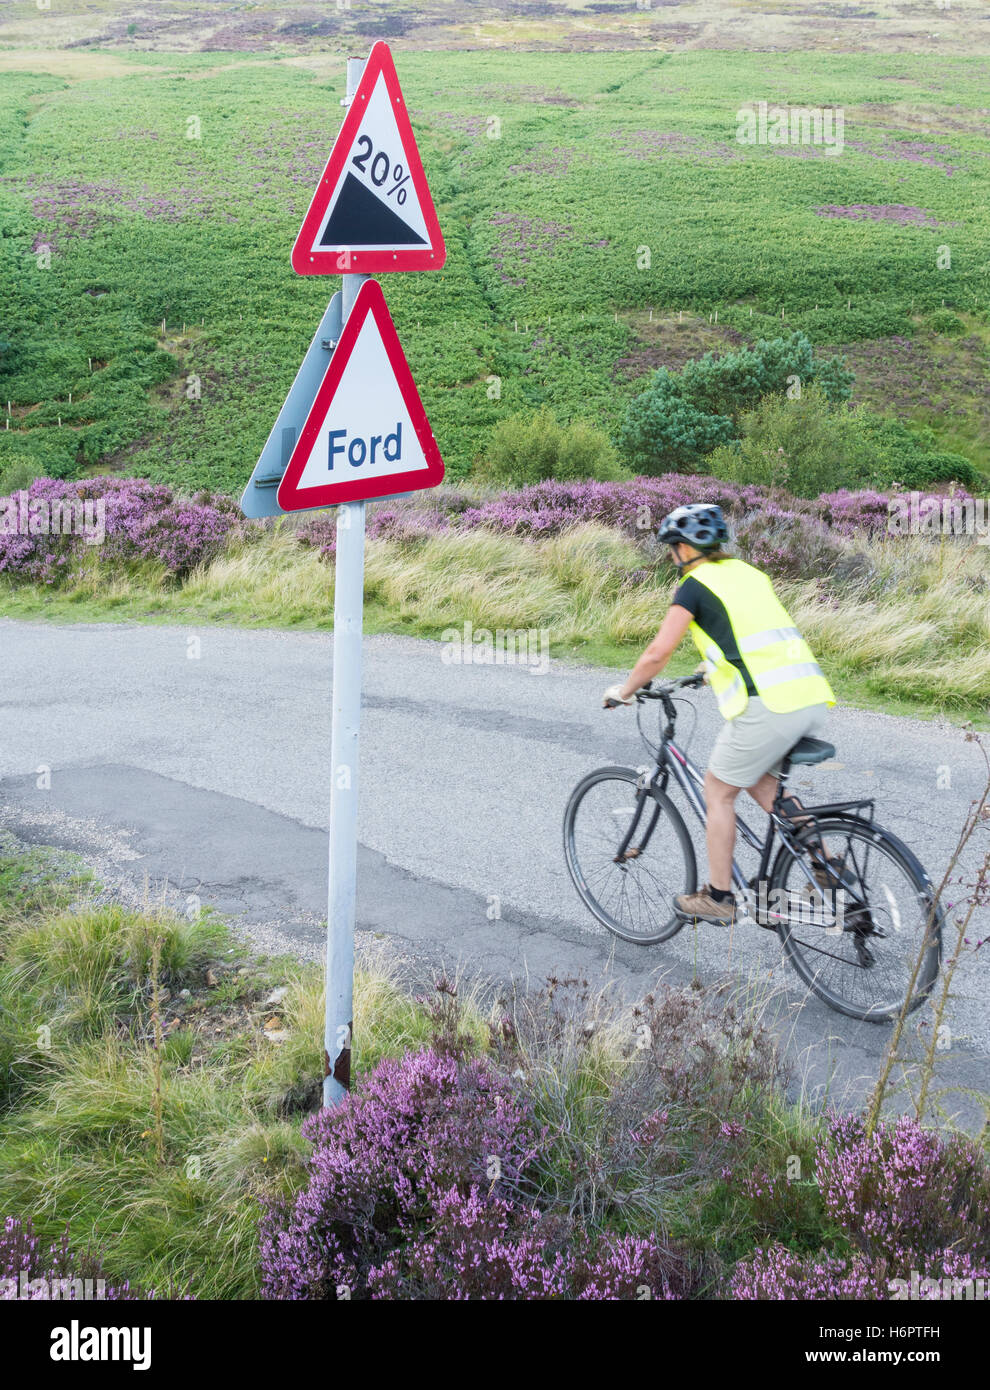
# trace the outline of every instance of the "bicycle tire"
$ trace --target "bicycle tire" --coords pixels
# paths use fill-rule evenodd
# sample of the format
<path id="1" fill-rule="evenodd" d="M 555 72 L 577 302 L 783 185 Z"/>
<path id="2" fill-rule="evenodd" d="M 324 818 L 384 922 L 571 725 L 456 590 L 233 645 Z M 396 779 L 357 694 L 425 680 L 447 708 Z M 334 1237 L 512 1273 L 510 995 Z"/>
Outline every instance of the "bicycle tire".
<path id="1" fill-rule="evenodd" d="M 673 937 L 684 924 L 684 919 L 671 912 L 670 919 L 655 931 L 631 931 L 593 892 L 580 861 L 575 842 L 576 823 L 582 804 L 593 788 L 609 782 L 628 783 L 634 791 L 641 775 L 629 767 L 609 766 L 590 771 L 575 787 L 565 809 L 563 828 L 565 858 L 570 876 L 580 897 L 593 916 L 614 935 L 623 940 L 640 945 L 658 944 Z M 693 843 L 680 812 L 665 792 L 653 786 L 648 793 L 653 803 L 652 814 L 666 817 L 683 854 L 683 885 L 674 891 L 689 893 L 697 888 L 697 869 Z M 637 858 L 626 864 L 616 866 L 617 873 L 638 868 L 644 862 Z M 614 844 L 617 850 L 622 837 L 619 833 Z M 654 820 L 651 844 L 657 827 Z"/>
<path id="2" fill-rule="evenodd" d="M 908 1008 L 909 1014 L 920 1007 L 930 993 L 940 969 L 942 929 L 945 916 L 940 906 L 933 911 L 934 891 L 931 881 L 916 857 L 897 837 L 861 817 L 837 812 L 800 831 L 795 837 L 799 842 L 812 836 L 825 839 L 852 832 L 899 867 L 911 885 L 928 927 L 928 942 L 915 984 L 915 991 Z M 792 921 L 783 921 L 776 926 L 784 951 L 799 976 L 812 991 L 834 1010 L 846 1016 L 863 1021 L 882 1023 L 898 1016 L 904 1004 L 904 997 L 881 1006 L 863 1006 L 829 988 L 823 981 L 821 969 L 813 966 L 803 953 Z M 796 862 L 787 846 L 781 846 L 776 855 L 770 877 L 770 889 L 786 890 L 787 868 Z M 919 934 L 914 957 L 921 949 L 925 937 Z M 822 949 L 811 948 L 812 956 L 823 954 Z M 865 884 L 868 902 L 871 886 Z M 854 933 L 843 932 L 842 941 Z"/>

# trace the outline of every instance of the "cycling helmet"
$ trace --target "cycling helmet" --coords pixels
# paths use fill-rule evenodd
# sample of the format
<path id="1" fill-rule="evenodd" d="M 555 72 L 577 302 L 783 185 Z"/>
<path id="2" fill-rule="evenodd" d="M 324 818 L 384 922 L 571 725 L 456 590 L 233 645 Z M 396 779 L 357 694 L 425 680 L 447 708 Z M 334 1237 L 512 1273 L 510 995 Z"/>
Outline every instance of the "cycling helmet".
<path id="1" fill-rule="evenodd" d="M 662 521 L 657 533 L 657 538 L 662 544 L 672 545 L 682 541 L 701 551 L 714 549 L 729 540 L 729 533 L 720 506 L 699 503 L 679 506 Z"/>

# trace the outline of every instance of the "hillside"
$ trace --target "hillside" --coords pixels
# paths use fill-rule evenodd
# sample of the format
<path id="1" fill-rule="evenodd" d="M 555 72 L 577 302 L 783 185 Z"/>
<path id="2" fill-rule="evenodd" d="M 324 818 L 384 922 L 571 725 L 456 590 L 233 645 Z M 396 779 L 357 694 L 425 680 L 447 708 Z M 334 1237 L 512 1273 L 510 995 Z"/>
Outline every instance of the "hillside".
<path id="1" fill-rule="evenodd" d="M 8 428 L 0 432 L 0 470 L 14 458 L 58 477 L 110 470 L 238 491 L 248 476 L 334 285 L 293 275 L 287 255 L 341 118 L 343 55 L 391 25 L 401 76 L 450 252 L 442 274 L 389 277 L 387 296 L 452 478 L 467 473 L 500 418 L 547 404 L 563 420 L 582 416 L 613 431 L 654 367 L 799 327 L 820 347 L 845 351 L 857 375 L 855 399 L 935 431 L 937 443 L 990 470 L 990 408 L 986 395 L 990 148 L 986 130 L 987 57 L 972 52 L 878 52 L 863 6 L 785 6 L 752 22 L 768 52 L 733 51 L 732 26 L 749 7 L 721 7 L 724 19 L 690 39 L 676 29 L 712 6 L 520 5 L 357 5 L 312 28 L 317 8 L 225 7 L 226 27 L 207 4 L 147 12 L 103 4 L 8 21 L 1 30 L 0 273 L 4 287 L 0 401 L 10 403 Z M 843 146 L 741 144 L 739 111 L 763 102 L 843 112 Z M 964 5 L 938 21 L 979 50 L 979 14 Z M 799 51 L 827 9 L 836 12 L 830 51 Z M 939 41 L 917 31 L 917 46 L 936 49 Z M 590 33 L 603 51 L 580 51 Z"/>

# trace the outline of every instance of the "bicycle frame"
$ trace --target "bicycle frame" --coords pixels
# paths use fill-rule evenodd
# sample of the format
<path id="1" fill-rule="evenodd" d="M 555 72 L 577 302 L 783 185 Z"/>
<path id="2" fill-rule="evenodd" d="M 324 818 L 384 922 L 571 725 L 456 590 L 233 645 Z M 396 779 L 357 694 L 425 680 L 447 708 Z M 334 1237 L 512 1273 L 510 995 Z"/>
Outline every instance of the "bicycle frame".
<path id="1" fill-rule="evenodd" d="M 737 812 L 737 829 L 747 844 L 760 854 L 759 869 L 752 880 L 747 880 L 735 859 L 732 863 L 732 882 L 744 901 L 757 884 L 766 882 L 771 859 L 778 836 L 795 859 L 811 889 L 827 909 L 824 891 L 809 870 L 794 836 L 794 825 L 786 810 L 789 763 L 785 758 L 773 808 L 768 817 L 767 833 L 762 839 Z M 676 714 L 669 691 L 651 692 L 649 698 L 659 699 L 663 704 L 666 721 L 659 747 L 655 751 L 655 767 L 641 777 L 638 787 L 643 791 L 657 785 L 661 791 L 666 791 L 671 777 L 677 783 L 702 826 L 707 826 L 707 809 L 704 797 L 704 775 L 685 752 L 675 744 L 673 737 Z M 867 818 L 872 820 L 874 802 L 869 799 L 800 807 L 801 825 L 814 825 L 820 815 L 868 808 Z M 617 858 L 624 857 L 636 831 L 647 798 L 643 796 L 630 826 L 619 847 Z M 659 815 L 659 806 L 655 806 L 649 827 L 639 848 L 640 853 L 649 841 Z M 861 895 L 853 890 L 852 895 L 866 905 Z"/>
<path id="2" fill-rule="evenodd" d="M 707 809 L 704 797 L 704 776 L 690 758 L 670 739 L 665 738 L 661 748 L 661 757 L 650 780 L 651 786 L 660 781 L 660 789 L 665 791 L 671 775 L 677 783 L 702 826 L 707 826 Z M 758 880 L 765 877 L 776 834 L 774 816 L 770 817 L 767 836 L 763 839 L 737 813 L 737 829 L 747 843 L 761 854 Z M 732 875 L 734 885 L 744 893 L 750 886 L 737 862 L 733 858 Z"/>

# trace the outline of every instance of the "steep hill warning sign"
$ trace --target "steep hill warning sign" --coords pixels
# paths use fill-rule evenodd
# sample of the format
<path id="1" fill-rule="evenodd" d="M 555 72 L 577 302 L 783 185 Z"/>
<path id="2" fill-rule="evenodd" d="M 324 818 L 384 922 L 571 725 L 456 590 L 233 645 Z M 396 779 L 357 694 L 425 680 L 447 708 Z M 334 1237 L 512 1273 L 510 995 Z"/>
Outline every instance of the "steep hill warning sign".
<path id="1" fill-rule="evenodd" d="M 446 249 L 390 51 L 385 42 L 374 46 L 294 246 L 290 263 L 302 275 L 438 269 L 445 263 Z"/>

